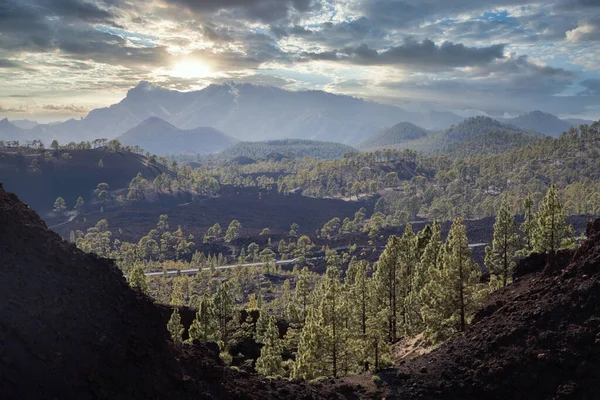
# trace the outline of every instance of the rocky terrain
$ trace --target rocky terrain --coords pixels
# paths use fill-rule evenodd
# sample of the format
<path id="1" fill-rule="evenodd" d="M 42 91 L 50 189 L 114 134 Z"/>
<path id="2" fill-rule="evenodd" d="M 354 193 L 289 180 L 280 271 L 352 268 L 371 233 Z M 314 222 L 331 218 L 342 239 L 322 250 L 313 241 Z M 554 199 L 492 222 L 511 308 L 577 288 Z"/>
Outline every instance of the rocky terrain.
<path id="1" fill-rule="evenodd" d="M 534 255 L 519 263 L 514 284 L 493 294 L 484 309 L 477 314 L 474 322 L 464 335 L 446 343 L 430 353 L 380 374 L 386 383 L 387 398 L 450 399 L 482 398 L 497 399 L 600 399 L 600 273 L 600 219 L 588 225 L 588 239 L 577 252 L 560 252 L 554 256 Z"/>
<path id="2" fill-rule="evenodd" d="M 0 187 L 0 266 L 3 275 L 0 285 L 0 398 L 184 398 L 264 399 L 279 398 L 311 399 L 324 398 L 450 399 L 600 399 L 600 279 L 600 219 L 588 226 L 588 240 L 575 252 L 562 252 L 552 257 L 534 255 L 519 263 L 514 284 L 493 294 L 465 334 L 418 358 L 402 361 L 395 367 L 379 372 L 378 388 L 368 375 L 312 384 L 269 380 L 224 366 L 214 349 L 197 344 L 180 348 L 170 342 L 165 321 L 168 312 L 152 303 L 148 298 L 130 289 L 121 273 L 111 261 L 81 252 L 48 229 L 39 216 L 14 196 Z"/>
<path id="3" fill-rule="evenodd" d="M 283 382 L 274 382 L 225 367 L 214 352 L 200 344 L 176 349 L 170 342 L 163 315 L 150 299 L 130 289 L 121 273 L 111 261 L 83 253 L 48 229 L 40 217 L 17 198 L 0 187 L 0 265 L 3 277 L 0 282 L 0 399 L 81 398 L 122 399 L 189 398 L 261 399 L 270 398 L 321 398 L 319 386 L 300 385 Z"/>

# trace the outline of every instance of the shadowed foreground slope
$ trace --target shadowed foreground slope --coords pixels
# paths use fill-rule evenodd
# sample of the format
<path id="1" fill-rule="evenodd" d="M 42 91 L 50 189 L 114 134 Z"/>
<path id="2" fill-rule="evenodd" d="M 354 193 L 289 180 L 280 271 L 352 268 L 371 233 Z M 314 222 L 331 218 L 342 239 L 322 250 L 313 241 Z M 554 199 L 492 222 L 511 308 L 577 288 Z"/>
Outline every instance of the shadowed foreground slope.
<path id="1" fill-rule="evenodd" d="M 319 387 L 268 381 L 257 376 L 240 373 L 225 367 L 215 354 L 202 345 L 186 346 L 184 350 L 171 347 L 164 321 L 158 308 L 147 297 L 130 290 L 121 273 L 111 261 L 83 253 L 48 229 L 38 215 L 0 186 L 0 294 L 0 398 L 62 398 L 108 398 L 113 399 L 198 398 L 318 398 Z"/>

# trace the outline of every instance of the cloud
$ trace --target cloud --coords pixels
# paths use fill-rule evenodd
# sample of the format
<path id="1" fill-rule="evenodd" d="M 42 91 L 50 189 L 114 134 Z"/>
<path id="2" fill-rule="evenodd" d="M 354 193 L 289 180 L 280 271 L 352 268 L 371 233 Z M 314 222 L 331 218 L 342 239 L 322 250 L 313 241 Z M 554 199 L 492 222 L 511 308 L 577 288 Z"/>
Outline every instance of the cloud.
<path id="1" fill-rule="evenodd" d="M 600 96 L 600 79 L 587 79 L 580 83 L 584 88 L 585 86 L 585 90 L 579 93 L 580 95 L 591 96 Z"/>
<path id="2" fill-rule="evenodd" d="M 0 105 L 0 112 L 11 113 L 26 113 L 30 111 L 29 107 L 23 106 L 5 106 L 1 104 Z"/>
<path id="3" fill-rule="evenodd" d="M 91 110 L 86 107 L 74 105 L 75 104 L 67 105 L 62 105 L 48 104 L 41 107 L 43 110 L 62 113 L 77 114 L 83 114 L 87 113 Z"/>
<path id="4" fill-rule="evenodd" d="M 295 12 L 301 13 L 309 11 L 313 6 L 313 0 L 165 0 L 165 3 L 184 7 L 190 11 L 203 15 L 213 14 L 222 11 L 228 11 L 238 13 L 249 20 L 265 22 L 266 23 L 284 19 L 288 17 Z"/>
<path id="5" fill-rule="evenodd" d="M 566 32 L 566 40 L 569 42 L 581 42 L 600 41 L 600 18 L 592 19 L 581 22 L 575 29 L 570 30 Z"/>
<path id="6" fill-rule="evenodd" d="M 429 70 L 442 70 L 461 67 L 486 64 L 504 57 L 504 51 L 505 45 L 501 44 L 478 48 L 447 42 L 437 45 L 431 39 L 420 42 L 410 38 L 406 38 L 402 45 L 393 47 L 380 51 L 370 48 L 364 44 L 357 47 L 351 47 L 318 53 L 304 53 L 302 57 L 314 60 L 341 61 L 359 65 L 395 65 L 422 68 Z"/>
<path id="7" fill-rule="evenodd" d="M 35 69 L 16 61 L 5 59 L 1 59 L 0 57 L 0 68 L 5 69 L 12 69 L 26 71 L 34 71 Z"/>

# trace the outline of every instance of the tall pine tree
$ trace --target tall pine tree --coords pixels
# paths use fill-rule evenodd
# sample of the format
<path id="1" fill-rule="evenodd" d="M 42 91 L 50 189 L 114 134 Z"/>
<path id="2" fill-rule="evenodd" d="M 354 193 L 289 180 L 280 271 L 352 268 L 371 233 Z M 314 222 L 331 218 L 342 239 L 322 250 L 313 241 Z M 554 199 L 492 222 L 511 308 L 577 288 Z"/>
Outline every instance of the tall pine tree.
<path id="1" fill-rule="evenodd" d="M 263 340 L 263 345 L 260 356 L 256 362 L 256 370 L 257 372 L 266 376 L 274 376 L 281 375 L 283 371 L 282 350 L 281 341 L 279 337 L 279 331 L 274 317 L 270 316 L 269 315 L 267 327 Z"/>
<path id="2" fill-rule="evenodd" d="M 515 258 L 519 248 L 520 238 L 518 234 L 514 216 L 510 208 L 506 195 L 503 199 L 495 220 L 492 247 L 486 246 L 485 264 L 490 272 L 490 287 L 494 289 L 507 286 L 512 280 L 512 274 L 515 264 Z"/>
<path id="3" fill-rule="evenodd" d="M 198 340 L 202 342 L 206 342 L 210 340 L 217 340 L 219 333 L 218 321 L 216 316 L 214 304 L 210 297 L 205 294 L 202 299 L 194 320 L 189 330 L 189 341 Z"/>
<path id="4" fill-rule="evenodd" d="M 423 290 L 423 306 L 422 310 L 426 328 L 426 338 L 433 342 L 443 341 L 457 333 L 464 331 L 471 318 L 484 302 L 487 294 L 487 289 L 480 283 L 481 273 L 478 265 L 472 261 L 466 233 L 466 228 L 461 218 L 457 218 L 451 228 L 441 256 L 442 263 L 440 267 L 430 271 L 430 278 Z"/>
<path id="5" fill-rule="evenodd" d="M 174 343 L 182 343 L 182 335 L 184 331 L 184 328 L 181 322 L 181 318 L 179 312 L 179 310 L 175 308 L 173 311 L 169 321 L 168 320 L 167 328 Z"/>
<path id="6" fill-rule="evenodd" d="M 535 219 L 535 228 L 532 236 L 533 248 L 534 252 L 553 254 L 560 248 L 564 241 L 573 233 L 573 229 L 567 222 L 563 206 L 560 200 L 558 190 L 553 183 L 541 203 Z"/>
<path id="7" fill-rule="evenodd" d="M 398 263 L 401 245 L 399 239 L 395 236 L 390 236 L 384 250 L 375 266 L 375 279 L 377 283 L 376 290 L 382 301 L 383 306 L 387 315 L 388 325 L 388 339 L 391 343 L 396 340 L 397 330 L 397 312 L 398 304 L 397 300 L 398 294 L 397 282 L 398 276 Z"/>

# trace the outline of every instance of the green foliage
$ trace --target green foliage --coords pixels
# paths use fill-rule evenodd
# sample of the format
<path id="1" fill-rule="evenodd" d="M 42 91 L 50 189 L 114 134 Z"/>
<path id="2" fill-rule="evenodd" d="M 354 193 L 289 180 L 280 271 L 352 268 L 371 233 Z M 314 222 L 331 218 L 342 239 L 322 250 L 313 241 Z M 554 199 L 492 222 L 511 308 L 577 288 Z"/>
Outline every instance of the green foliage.
<path id="1" fill-rule="evenodd" d="M 189 341 L 197 340 L 204 343 L 210 340 L 217 340 L 219 333 L 219 328 L 218 321 L 214 304 L 210 297 L 204 294 L 194 320 L 189 329 Z"/>
<path id="2" fill-rule="evenodd" d="M 68 208 L 66 202 L 62 197 L 58 197 L 54 203 L 53 210 L 55 212 L 63 214 L 67 209 Z"/>
<path id="3" fill-rule="evenodd" d="M 500 287 L 504 287 L 512 281 L 512 272 L 515 266 L 515 259 L 520 247 L 520 238 L 518 234 L 514 216 L 510 209 L 507 198 L 504 198 L 498 212 L 494 226 L 494 233 L 492 247 L 486 246 L 485 264 L 490 272 L 490 288 L 495 289 Z"/>
<path id="4" fill-rule="evenodd" d="M 466 233 L 466 228 L 461 219 L 457 218 L 454 222 L 449 233 L 447 241 L 440 256 L 441 262 L 438 268 L 430 270 L 430 278 L 423 290 L 422 296 L 424 303 L 422 309 L 423 316 L 426 327 L 425 334 L 426 338 L 433 342 L 439 342 L 465 330 L 475 312 L 480 309 L 487 296 L 487 289 L 481 282 L 481 272 L 478 265 L 472 261 Z"/>
<path id="5" fill-rule="evenodd" d="M 129 189 L 126 199 L 132 201 L 145 201 L 149 187 L 149 182 L 143 177 L 141 173 L 138 173 L 132 180 L 129 185 Z"/>
<path id="6" fill-rule="evenodd" d="M 229 243 L 230 242 L 238 238 L 240 234 L 242 228 L 242 224 L 238 221 L 237 220 L 233 220 L 230 224 L 226 232 L 224 237 L 225 241 Z"/>
<path id="7" fill-rule="evenodd" d="M 142 264 L 137 262 L 130 272 L 128 276 L 128 281 L 130 286 L 140 291 L 145 294 L 149 294 L 149 287 Z"/>
<path id="8" fill-rule="evenodd" d="M 257 372 L 266 376 L 274 376 L 281 375 L 283 371 L 282 348 L 281 341 L 279 335 L 279 331 L 274 317 L 269 316 L 267 326 L 262 340 L 263 346 L 261 349 L 261 354 L 256 363 L 256 370 Z"/>
<path id="9" fill-rule="evenodd" d="M 84 208 L 85 203 L 83 197 L 79 196 L 76 201 L 76 203 L 74 207 L 74 210 L 77 211 L 78 214 L 82 212 Z"/>
<path id="10" fill-rule="evenodd" d="M 573 232 L 573 228 L 567 223 L 563 206 L 558 195 L 558 190 L 553 183 L 541 203 L 535 221 L 535 228 L 532 233 L 533 250 L 536 252 L 552 254 L 560 248 Z"/>
<path id="11" fill-rule="evenodd" d="M 182 343 L 182 336 L 185 329 L 184 328 L 181 322 L 181 318 L 178 309 L 174 309 L 170 318 L 168 322 L 167 327 L 172 339 L 176 343 Z"/>
<path id="12" fill-rule="evenodd" d="M 221 152 L 218 157 L 222 159 L 234 159 L 240 157 L 246 157 L 255 160 L 269 158 L 296 158 L 309 157 L 321 159 L 330 159 L 341 158 L 345 153 L 357 151 L 349 146 L 338 143 L 295 139 L 286 139 L 261 142 L 245 142 L 239 143 Z"/>

